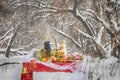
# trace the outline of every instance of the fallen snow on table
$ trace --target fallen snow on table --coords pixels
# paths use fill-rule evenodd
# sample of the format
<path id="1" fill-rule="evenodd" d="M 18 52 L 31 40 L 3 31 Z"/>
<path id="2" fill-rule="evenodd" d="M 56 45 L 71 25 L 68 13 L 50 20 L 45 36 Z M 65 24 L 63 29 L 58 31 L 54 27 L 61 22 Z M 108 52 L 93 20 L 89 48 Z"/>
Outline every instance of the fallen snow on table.
<path id="1" fill-rule="evenodd" d="M 71 80 L 71 77 L 69 77 L 74 75 L 72 73 L 58 72 L 34 72 L 33 75 L 34 76 L 33 79 L 36 80 L 41 80 L 39 79 L 44 80 Z"/>

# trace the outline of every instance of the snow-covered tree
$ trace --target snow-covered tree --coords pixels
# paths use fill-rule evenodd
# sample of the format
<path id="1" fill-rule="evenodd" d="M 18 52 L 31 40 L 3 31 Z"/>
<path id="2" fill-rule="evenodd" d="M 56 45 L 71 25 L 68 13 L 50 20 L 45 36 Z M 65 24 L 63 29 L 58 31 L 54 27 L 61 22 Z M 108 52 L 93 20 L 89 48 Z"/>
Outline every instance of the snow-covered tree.
<path id="1" fill-rule="evenodd" d="M 119 42 L 120 40 L 119 35 L 120 37 L 119 18 L 119 0 L 118 1 L 110 0 L 106 1 L 100 0 L 88 0 L 90 1 L 84 0 L 56 0 L 58 1 L 52 0 L 8 0 L 8 3 L 7 1 L 3 1 L 3 3 L 1 3 L 1 11 L 3 8 L 3 11 L 8 9 L 12 10 L 10 11 L 12 16 L 7 18 L 12 18 L 8 21 L 13 25 L 8 25 L 14 27 L 19 25 L 22 21 L 23 26 L 31 23 L 35 21 L 39 21 L 41 20 L 49 23 L 48 25 L 53 27 L 53 29 L 63 35 L 69 39 L 82 50 L 80 51 L 84 53 L 89 49 L 87 48 L 88 44 L 91 48 L 95 48 L 97 49 L 92 49 L 98 54 L 100 58 L 104 58 L 112 55 L 119 58 L 120 46 Z M 85 37 L 84 39 L 80 39 L 81 37 L 81 35 L 83 35 L 82 38 Z M 70 33 L 74 31 L 75 33 Z M 3 12 L 0 14 L 3 15 Z M 4 37 L 3 35 L 1 38 Z M 7 13 L 9 13 L 8 12 L 4 12 Z M 93 42 L 94 44 L 94 45 L 92 44 Z M 9 42 L 10 44 L 10 39 Z"/>

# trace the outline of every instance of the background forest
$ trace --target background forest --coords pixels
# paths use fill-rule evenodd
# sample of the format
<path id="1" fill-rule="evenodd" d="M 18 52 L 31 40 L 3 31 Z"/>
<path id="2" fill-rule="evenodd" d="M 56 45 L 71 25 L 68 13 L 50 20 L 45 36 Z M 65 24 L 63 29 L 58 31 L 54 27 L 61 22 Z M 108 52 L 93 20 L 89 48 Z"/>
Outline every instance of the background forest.
<path id="1" fill-rule="evenodd" d="M 67 48 L 68 54 L 72 53 L 77 52 L 86 56 L 88 56 L 88 63 L 91 64 L 89 70 L 89 80 L 116 80 L 120 78 L 120 0 L 0 0 L 0 55 L 2 55 L 8 59 L 9 59 L 14 56 L 20 56 L 28 54 L 30 50 L 35 49 L 39 49 L 42 47 L 45 40 L 47 36 L 51 35 L 54 36 L 58 43 L 58 45 L 61 44 L 61 40 L 66 40 L 67 44 Z M 3 62 L 0 66 L 2 66 L 7 65 Z M 54 41 L 53 44 L 54 46 Z"/>

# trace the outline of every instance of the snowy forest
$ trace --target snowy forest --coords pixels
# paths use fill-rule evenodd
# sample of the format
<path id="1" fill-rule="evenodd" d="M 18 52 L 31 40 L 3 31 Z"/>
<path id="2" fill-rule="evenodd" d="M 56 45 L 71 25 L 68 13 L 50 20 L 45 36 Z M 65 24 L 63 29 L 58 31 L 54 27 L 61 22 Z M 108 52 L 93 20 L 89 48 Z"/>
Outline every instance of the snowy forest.
<path id="1" fill-rule="evenodd" d="M 18 69 L 19 63 L 23 60 L 23 56 L 29 54 L 31 50 L 35 49 L 39 49 L 42 47 L 45 40 L 47 36 L 51 35 L 54 36 L 59 45 L 63 39 L 66 40 L 67 46 L 67 50 L 68 54 L 74 53 L 78 53 L 83 55 L 86 56 L 87 60 L 88 68 L 88 80 L 119 80 L 120 78 L 120 0 L 0 0 L 0 76 L 1 80 L 20 80 L 13 77 L 17 73 L 14 73 L 15 69 Z M 53 45 L 54 47 L 54 43 L 53 41 Z"/>

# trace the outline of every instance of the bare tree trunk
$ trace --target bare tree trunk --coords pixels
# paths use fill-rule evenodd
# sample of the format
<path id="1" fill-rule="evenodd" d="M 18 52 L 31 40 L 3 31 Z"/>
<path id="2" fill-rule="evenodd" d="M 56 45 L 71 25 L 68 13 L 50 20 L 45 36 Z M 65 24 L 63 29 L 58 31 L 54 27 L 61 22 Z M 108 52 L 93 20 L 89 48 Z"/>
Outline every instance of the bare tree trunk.
<path id="1" fill-rule="evenodd" d="M 102 49 L 99 45 L 94 42 L 98 52 L 97 54 L 99 55 L 100 59 L 104 58 L 103 51 L 105 50 L 102 50 Z"/>
<path id="2" fill-rule="evenodd" d="M 15 37 L 18 30 L 20 26 L 19 26 L 15 27 L 15 28 L 9 41 L 5 52 L 5 56 L 9 58 L 10 49 Z"/>

